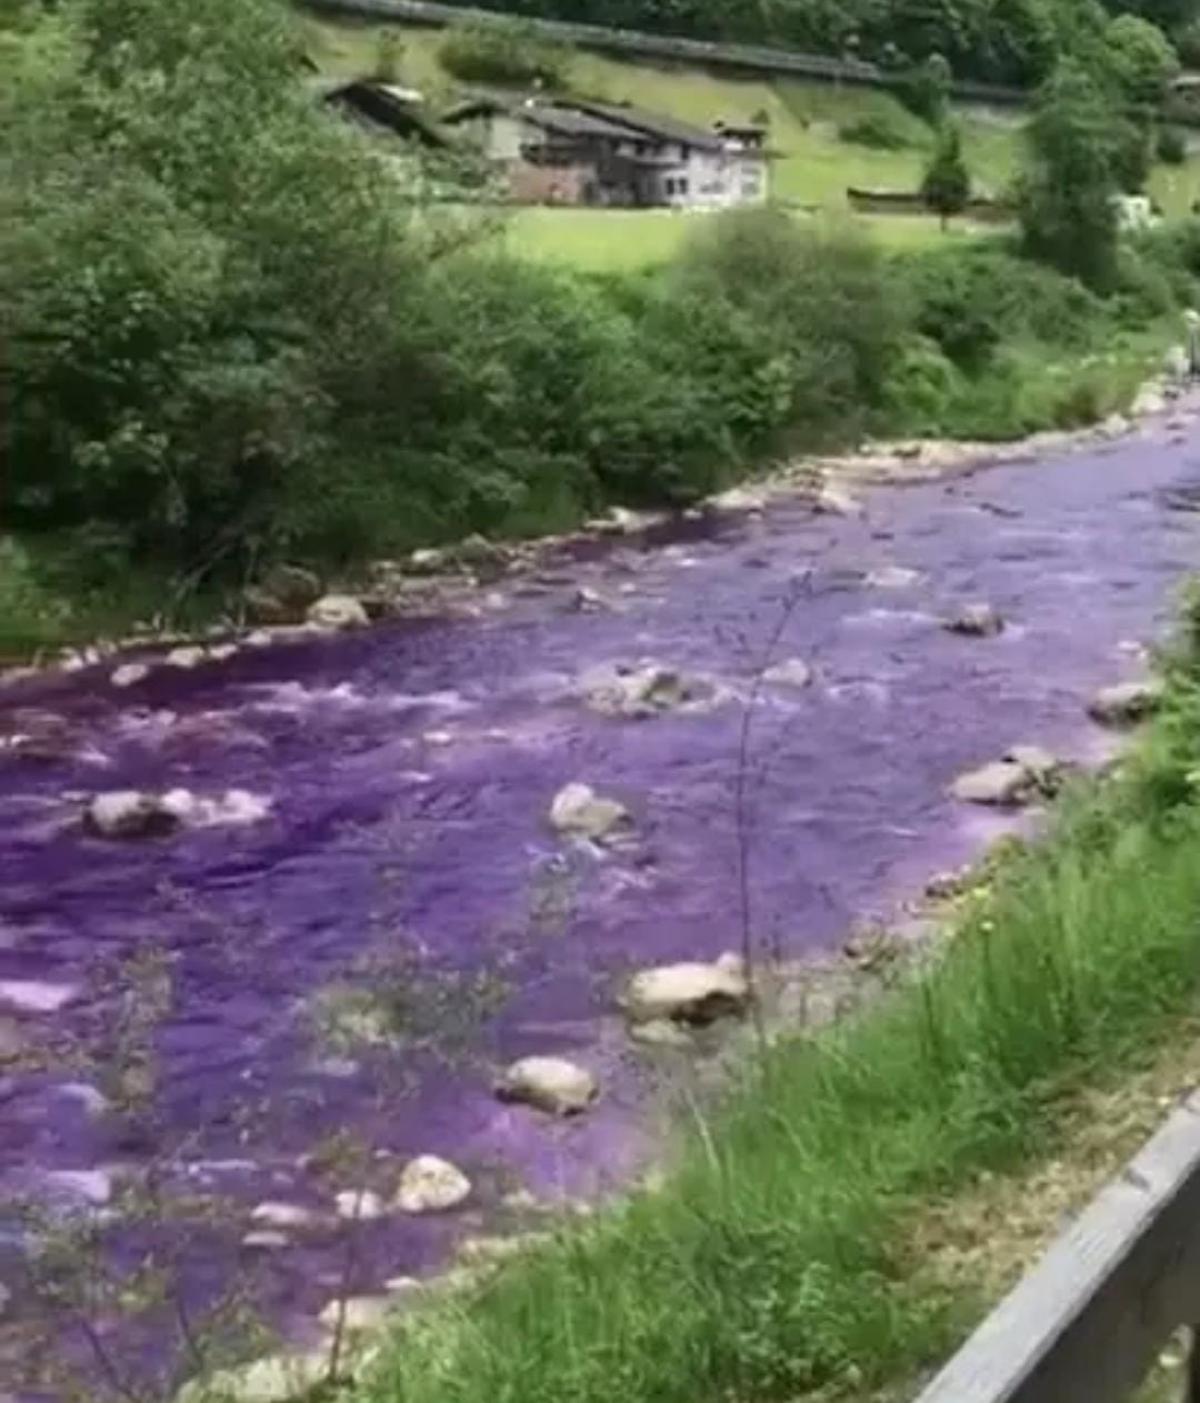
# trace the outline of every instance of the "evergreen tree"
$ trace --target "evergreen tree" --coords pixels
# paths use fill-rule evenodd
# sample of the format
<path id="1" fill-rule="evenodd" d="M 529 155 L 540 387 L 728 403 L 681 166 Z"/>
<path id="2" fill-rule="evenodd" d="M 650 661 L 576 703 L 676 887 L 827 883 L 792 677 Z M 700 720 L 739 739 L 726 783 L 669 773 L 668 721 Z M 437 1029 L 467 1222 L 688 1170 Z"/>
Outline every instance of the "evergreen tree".
<path id="1" fill-rule="evenodd" d="M 970 197 L 971 186 L 970 175 L 962 155 L 961 133 L 955 124 L 946 124 L 939 133 L 934 152 L 923 179 L 921 193 L 927 207 L 939 215 L 944 231 L 950 217 L 963 211 Z"/>

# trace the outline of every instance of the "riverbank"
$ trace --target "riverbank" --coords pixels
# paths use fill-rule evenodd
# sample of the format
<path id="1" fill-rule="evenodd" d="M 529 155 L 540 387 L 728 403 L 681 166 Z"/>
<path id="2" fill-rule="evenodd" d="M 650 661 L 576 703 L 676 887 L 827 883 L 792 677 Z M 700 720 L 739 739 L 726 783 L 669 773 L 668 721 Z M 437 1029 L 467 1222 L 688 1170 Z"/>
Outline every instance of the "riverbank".
<path id="1" fill-rule="evenodd" d="M 1192 856 L 1200 831 L 1194 784 L 1200 746 L 1194 620 L 1186 610 L 1162 715 L 1116 773 L 1084 785 L 1062 801 L 1046 840 L 1009 857 L 951 918 L 933 972 L 904 982 L 874 1012 L 829 1030 L 782 1039 L 745 1067 L 738 1089 L 683 1130 L 678 1165 L 661 1186 L 503 1267 L 487 1285 L 401 1324 L 377 1371 L 353 1393 L 358 1400 L 468 1403 L 489 1398 L 601 1400 L 613 1395 L 685 1401 L 730 1394 L 746 1400 L 862 1396 L 934 1362 L 981 1315 L 996 1281 L 983 1261 L 976 1272 L 912 1250 L 911 1224 L 952 1218 L 955 1195 L 978 1196 L 982 1184 L 1061 1153 L 1078 1099 L 1139 1069 L 1194 1020 L 1200 881 Z"/>

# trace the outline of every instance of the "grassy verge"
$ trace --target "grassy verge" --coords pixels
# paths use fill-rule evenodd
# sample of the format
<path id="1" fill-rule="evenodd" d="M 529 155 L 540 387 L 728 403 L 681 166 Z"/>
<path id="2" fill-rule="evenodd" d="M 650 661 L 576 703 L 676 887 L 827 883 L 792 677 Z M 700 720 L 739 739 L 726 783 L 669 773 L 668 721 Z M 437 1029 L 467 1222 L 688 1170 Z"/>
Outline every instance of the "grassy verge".
<path id="1" fill-rule="evenodd" d="M 1200 762 L 1200 675 L 1190 614 L 1186 656 L 1173 664 L 1168 706 L 1119 778 L 1087 785 L 1065 799 L 1047 842 L 1010 860 L 958 917 L 941 959 L 920 979 L 907 981 L 870 1015 L 815 1037 L 795 1036 L 777 1044 L 700 1126 L 683 1134 L 676 1168 L 666 1184 L 510 1266 L 486 1288 L 400 1328 L 357 1403 L 596 1403 L 616 1397 L 659 1403 L 862 1396 L 912 1375 L 947 1350 L 983 1311 L 992 1285 L 986 1270 L 946 1272 L 937 1254 L 914 1252 L 912 1230 L 937 1205 L 976 1191 L 982 1176 L 1010 1173 L 1061 1148 L 1072 1124 L 1066 1110 L 1085 1087 L 1110 1085 L 1168 1042 L 1194 1008 L 1200 952 L 1200 818 L 1193 771 Z"/>

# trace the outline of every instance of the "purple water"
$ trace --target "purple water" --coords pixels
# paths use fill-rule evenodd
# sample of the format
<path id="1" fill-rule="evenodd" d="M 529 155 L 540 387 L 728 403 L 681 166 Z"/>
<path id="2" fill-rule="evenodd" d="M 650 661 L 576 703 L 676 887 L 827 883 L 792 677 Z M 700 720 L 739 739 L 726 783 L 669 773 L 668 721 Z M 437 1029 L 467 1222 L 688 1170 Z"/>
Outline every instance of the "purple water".
<path id="1" fill-rule="evenodd" d="M 1082 711 L 1093 688 L 1138 671 L 1130 642 L 1151 640 L 1170 614 L 1172 587 L 1198 559 L 1200 516 L 1182 508 L 1200 481 L 1196 443 L 1157 430 L 1104 449 L 945 483 L 874 491 L 863 519 L 814 518 L 797 503 L 666 546 L 617 545 L 565 563 L 540 595 L 516 579 L 501 586 L 506 603 L 478 620 L 391 624 L 354 637 L 250 653 L 194 673 L 159 672 L 132 693 L 112 690 L 105 670 L 25 684 L 4 694 L 0 731 L 26 726 L 30 709 L 66 718 L 70 752 L 59 762 L 0 761 L 0 1009 L 36 1047 L 68 1039 L 100 1044 L 117 1019 L 113 969 L 148 946 L 170 953 L 174 1005 L 156 1035 L 160 1074 L 155 1116 L 139 1131 L 99 1108 L 83 1074 L 62 1068 L 0 1079 L 0 1185 L 23 1190 L 53 1173 L 136 1163 L 176 1143 L 198 1182 L 240 1195 L 329 1206 L 330 1188 L 304 1158 L 330 1132 L 349 1126 L 376 1151 L 446 1154 L 478 1178 L 482 1206 L 518 1184 L 541 1195 L 597 1193 L 631 1174 L 649 1151 L 645 1072 L 613 1016 L 613 982 L 631 966 L 717 954 L 739 943 L 733 791 L 744 700 L 797 579 L 807 580 L 775 653 L 813 662 L 818 680 L 804 692 L 764 691 L 755 714 L 752 885 L 758 938 L 790 956 L 830 948 L 856 918 L 887 912 L 934 870 L 971 856 L 997 828 L 996 818 L 948 801 L 944 788 L 957 773 L 1026 740 L 1087 761 L 1109 744 Z M 367 956 L 385 963 L 399 952 L 435 973 L 500 965 L 515 986 L 501 1016 L 479 1028 L 471 1058 L 451 1066 L 427 1051 L 333 1056 L 313 1033 L 312 997 Z M 272 814 L 256 825 L 187 832 L 165 842 L 112 844 L 81 835 L 78 797 L 106 788 L 177 786 L 208 794 L 236 786 L 270 798 Z M 590 714 L 571 693 L 578 673 L 595 664 L 647 657 L 714 678 L 735 696 L 713 713 L 621 722 Z M 489 1070 L 525 1052 L 563 1053 L 598 1072 L 604 1095 L 592 1114 L 563 1124 L 493 1099 Z M 636 818 L 637 844 L 605 854 L 570 850 L 546 823 L 552 795 L 574 779 L 626 801 Z M 478 1211 L 374 1225 L 356 1287 L 432 1267 Z M 315 1312 L 330 1297 L 331 1266 L 319 1242 L 270 1254 L 270 1297 L 295 1312 Z M 940 616 L 973 599 L 992 602 L 1011 622 L 999 639 L 965 640 L 942 630 Z M 584 583 L 614 602 L 614 613 L 569 613 L 565 601 Z M 920 572 L 910 585 L 881 587 L 866 576 L 891 565 Z M 221 1269 L 197 1246 L 196 1279 Z"/>

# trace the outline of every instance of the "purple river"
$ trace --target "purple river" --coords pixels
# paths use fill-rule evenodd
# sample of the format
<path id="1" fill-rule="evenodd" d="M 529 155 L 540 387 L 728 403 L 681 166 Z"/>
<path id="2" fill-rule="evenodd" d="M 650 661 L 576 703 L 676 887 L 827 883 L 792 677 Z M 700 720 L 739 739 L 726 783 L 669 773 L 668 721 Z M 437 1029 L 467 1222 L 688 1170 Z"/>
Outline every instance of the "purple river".
<path id="1" fill-rule="evenodd" d="M 247 1206 L 271 1199 L 330 1214 L 337 1186 L 313 1151 L 347 1130 L 371 1152 L 363 1181 L 416 1153 L 442 1154 L 470 1174 L 476 1191 L 461 1210 L 416 1218 L 392 1212 L 371 1225 L 352 1288 L 436 1270 L 465 1232 L 485 1229 L 501 1196 L 521 1187 L 542 1199 L 602 1194 L 639 1171 L 655 1148 L 648 1062 L 627 1040 L 613 1002 L 621 976 L 637 966 L 715 956 L 740 942 L 734 792 L 743 712 L 769 640 L 784 624 L 773 657 L 806 659 L 816 675 L 807 689 L 762 688 L 753 717 L 751 878 L 755 938 L 790 958 L 834 949 L 856 920 L 888 917 L 935 872 L 975 856 L 1006 820 L 946 797 L 954 776 L 1025 741 L 1089 763 L 1113 744 L 1084 712 L 1091 691 L 1144 669 L 1137 645 L 1151 643 L 1171 616 L 1174 589 L 1200 558 L 1200 456 L 1186 433 L 1154 425 L 1108 446 L 924 485 L 871 489 L 861 518 L 815 516 L 801 503 L 776 503 L 763 515 L 693 524 L 664 540 L 618 540 L 564 555 L 539 577 L 507 578 L 481 618 L 389 622 L 357 634 L 255 650 L 190 671 L 159 667 L 139 687 L 115 690 L 108 667 L 30 679 L 0 692 L 0 735 L 55 716 L 61 754 L 0 758 L 0 1199 L 31 1193 L 104 1204 L 124 1169 L 159 1157 L 181 1181 Z M 82 833 L 80 805 L 99 790 L 177 788 L 208 796 L 239 788 L 270 804 L 262 817 L 142 842 L 109 842 Z M 578 700 L 577 679 L 587 667 L 648 658 L 714 680 L 730 697 L 713 711 L 624 721 L 593 714 Z M 153 953 L 170 989 L 149 1038 L 155 1069 L 153 1106 L 131 1119 L 105 1102 L 113 1030 L 127 1022 L 130 971 Z M 603 1093 L 589 1114 L 564 1122 L 494 1098 L 491 1076 L 515 1056 L 565 1055 L 598 1075 Z M 271 1310 L 300 1319 L 316 1316 L 337 1283 L 328 1234 L 301 1231 L 257 1254 Z M 392 986 L 418 1011 L 419 1046 L 332 1043 L 320 1030 L 332 989 Z M 555 792 L 577 779 L 629 806 L 637 841 L 608 850 L 564 843 L 546 818 Z M 245 1223 L 233 1212 L 204 1233 L 183 1266 L 201 1293 L 240 1255 Z M 972 600 L 992 603 L 1009 622 L 998 638 L 958 638 L 940 627 L 945 614 Z M 0 1213 L 0 1281 L 11 1278 L 0 1320 L 22 1322 L 15 1223 Z M 500 973 L 503 1005 L 471 1027 L 472 973 Z M 466 1044 L 447 1057 L 426 1026 L 444 1014 Z M 585 614 L 567 607 L 581 585 L 613 606 Z M 15 1364 L 16 1336 L 0 1349 L 0 1375 Z"/>

